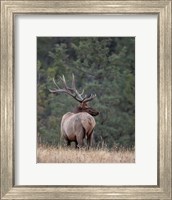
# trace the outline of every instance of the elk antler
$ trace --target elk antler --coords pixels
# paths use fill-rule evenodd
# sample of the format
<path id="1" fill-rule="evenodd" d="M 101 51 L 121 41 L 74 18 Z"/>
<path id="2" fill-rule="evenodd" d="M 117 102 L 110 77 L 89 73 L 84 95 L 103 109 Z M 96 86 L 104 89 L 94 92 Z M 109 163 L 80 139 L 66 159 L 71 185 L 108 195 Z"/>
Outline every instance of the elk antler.
<path id="1" fill-rule="evenodd" d="M 73 97 L 73 98 L 81 103 L 83 102 L 87 102 L 90 101 L 96 97 L 96 94 L 86 95 L 83 97 L 82 96 L 84 93 L 84 89 L 80 94 L 77 90 L 76 87 L 74 74 L 72 74 L 72 88 L 68 87 L 66 83 L 66 81 L 64 75 L 59 77 L 61 78 L 60 79 L 64 86 L 64 88 L 63 89 L 59 88 L 58 84 L 56 82 L 53 77 L 53 82 L 56 87 L 56 88 L 51 90 L 50 88 L 49 90 L 50 92 L 59 94 L 60 93 L 64 93 L 68 94 Z"/>

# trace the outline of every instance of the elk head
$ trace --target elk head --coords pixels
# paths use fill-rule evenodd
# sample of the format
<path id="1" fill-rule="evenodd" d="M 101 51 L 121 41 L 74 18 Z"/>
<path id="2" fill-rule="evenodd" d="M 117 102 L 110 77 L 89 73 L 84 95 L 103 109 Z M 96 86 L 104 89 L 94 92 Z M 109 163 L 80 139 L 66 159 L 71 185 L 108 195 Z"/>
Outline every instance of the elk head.
<path id="1" fill-rule="evenodd" d="M 60 80 L 62 83 L 64 87 L 64 88 L 60 89 L 58 85 L 54 79 L 53 80 L 54 84 L 56 88 L 52 89 L 53 90 L 49 89 L 49 90 L 51 93 L 55 93 L 58 94 L 63 93 L 67 94 L 71 96 L 77 101 L 80 103 L 79 106 L 76 107 L 73 112 L 76 113 L 82 112 L 86 112 L 93 116 L 95 116 L 99 114 L 99 112 L 94 109 L 95 108 L 90 107 L 88 102 L 92 100 L 96 97 L 96 94 L 84 95 L 84 89 L 80 94 L 77 90 L 76 87 L 74 74 L 72 74 L 72 87 L 68 87 L 65 78 L 63 74 L 62 78 L 60 75 Z"/>
<path id="2" fill-rule="evenodd" d="M 95 108 L 90 107 L 88 103 L 86 102 L 82 102 L 84 103 L 79 103 L 81 104 L 74 109 L 74 113 L 82 112 L 86 112 L 93 116 L 95 116 L 99 114 L 99 112 L 94 109 Z"/>

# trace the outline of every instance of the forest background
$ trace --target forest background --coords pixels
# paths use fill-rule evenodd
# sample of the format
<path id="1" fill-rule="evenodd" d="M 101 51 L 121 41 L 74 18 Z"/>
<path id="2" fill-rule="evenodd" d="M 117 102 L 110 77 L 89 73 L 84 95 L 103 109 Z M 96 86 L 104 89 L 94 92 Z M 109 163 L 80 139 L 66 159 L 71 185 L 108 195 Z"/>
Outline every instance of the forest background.
<path id="1" fill-rule="evenodd" d="M 94 134 L 94 145 L 98 147 L 101 146 L 106 146 L 107 148 L 120 147 L 130 148 L 135 146 L 135 37 L 38 37 L 37 40 L 37 138 L 38 144 L 44 144 L 56 146 L 60 146 L 60 124 L 62 116 L 66 113 L 73 110 L 78 103 L 71 97 L 64 94 L 56 95 L 49 92 L 49 89 L 53 89 L 54 85 L 52 80 L 54 77 L 60 87 L 59 76 L 64 75 L 69 86 L 70 86 L 72 78 L 72 72 L 75 76 L 77 88 L 80 92 L 84 89 L 86 94 L 97 94 L 96 98 L 90 102 L 90 105 L 101 113 L 95 117 L 96 123 Z"/>

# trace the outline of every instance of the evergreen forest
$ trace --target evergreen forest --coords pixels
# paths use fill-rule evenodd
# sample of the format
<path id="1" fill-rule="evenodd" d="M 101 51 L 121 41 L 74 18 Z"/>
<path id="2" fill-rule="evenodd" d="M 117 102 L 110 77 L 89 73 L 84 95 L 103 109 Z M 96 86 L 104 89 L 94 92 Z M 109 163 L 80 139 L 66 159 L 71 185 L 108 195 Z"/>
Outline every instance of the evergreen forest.
<path id="1" fill-rule="evenodd" d="M 94 145 L 98 147 L 105 146 L 108 148 L 119 147 L 129 148 L 135 146 L 135 37 L 37 37 L 37 138 L 38 144 L 43 144 L 56 146 L 60 145 L 60 124 L 62 116 L 68 112 L 72 112 L 78 102 L 68 95 L 64 94 L 57 95 L 50 92 L 49 89 L 54 89 L 53 77 L 61 88 L 62 86 L 59 80 L 59 76 L 65 75 L 67 84 L 70 86 L 72 79 L 72 74 L 75 75 L 77 89 L 81 92 L 84 88 L 85 94 L 96 94 L 96 98 L 91 101 L 89 105 L 99 111 L 99 115 L 95 117 L 96 125 L 94 132 Z"/>

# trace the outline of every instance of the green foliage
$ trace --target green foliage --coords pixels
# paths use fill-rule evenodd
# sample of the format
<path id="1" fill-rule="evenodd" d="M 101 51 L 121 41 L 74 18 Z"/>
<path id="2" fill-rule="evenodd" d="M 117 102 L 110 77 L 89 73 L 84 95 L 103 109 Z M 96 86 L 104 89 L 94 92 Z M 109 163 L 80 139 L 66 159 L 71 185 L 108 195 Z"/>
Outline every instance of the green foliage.
<path id="1" fill-rule="evenodd" d="M 72 73 L 74 73 L 76 78 L 78 91 L 80 91 L 84 88 L 86 94 L 96 93 L 97 97 L 89 104 L 101 113 L 99 116 L 95 117 L 96 121 L 95 136 L 95 143 L 98 144 L 102 143 L 107 145 L 110 148 L 116 145 L 130 147 L 135 145 L 135 38 L 131 37 L 62 37 L 38 37 L 37 42 L 37 80 L 38 94 L 37 98 L 38 106 L 37 114 L 38 122 L 38 135 L 40 143 L 46 143 L 54 145 L 58 145 L 60 141 L 60 124 L 61 118 L 65 113 L 73 110 L 78 103 L 73 99 L 65 94 L 57 95 L 51 94 L 47 88 L 53 88 L 52 78 L 58 79 L 59 76 L 63 74 L 70 85 L 71 81 Z"/>

